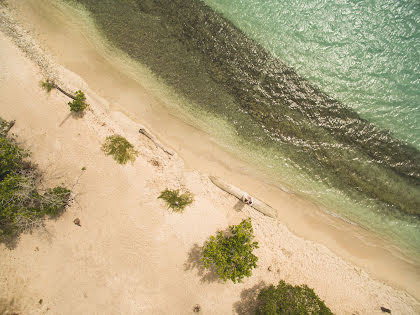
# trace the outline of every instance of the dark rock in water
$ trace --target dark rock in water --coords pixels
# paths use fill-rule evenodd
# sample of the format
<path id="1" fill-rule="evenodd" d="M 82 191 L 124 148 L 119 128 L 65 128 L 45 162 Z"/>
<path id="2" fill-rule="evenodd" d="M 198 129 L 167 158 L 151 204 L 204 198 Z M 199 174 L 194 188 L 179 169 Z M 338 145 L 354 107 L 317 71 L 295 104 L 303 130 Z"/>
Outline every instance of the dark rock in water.
<path id="1" fill-rule="evenodd" d="M 75 218 L 73 222 L 74 222 L 75 225 L 81 226 L 80 221 L 80 219 L 79 218 Z"/>
<path id="2" fill-rule="evenodd" d="M 389 313 L 391 314 L 391 310 L 387 308 L 383 307 L 381 307 L 382 312 Z"/>

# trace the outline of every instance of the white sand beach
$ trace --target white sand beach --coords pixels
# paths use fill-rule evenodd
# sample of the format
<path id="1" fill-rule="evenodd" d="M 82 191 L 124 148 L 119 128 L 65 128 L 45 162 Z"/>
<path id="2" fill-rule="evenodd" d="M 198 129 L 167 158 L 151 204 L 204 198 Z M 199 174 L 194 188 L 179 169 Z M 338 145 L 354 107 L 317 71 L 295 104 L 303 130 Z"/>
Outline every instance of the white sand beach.
<path id="1" fill-rule="evenodd" d="M 386 248 L 370 234 L 324 213 L 309 202 L 264 183 L 245 163 L 220 147 L 206 134 L 164 110 L 164 103 L 154 91 L 124 73 L 124 68 L 101 48 L 77 20 L 46 0 L 9 1 L 8 8 L 0 7 L 0 117 L 16 121 L 13 131 L 24 146 L 32 152 L 31 158 L 43 172 L 48 185 L 66 184 L 75 193 L 75 201 L 60 218 L 46 222 L 46 226 L 22 235 L 13 249 L 0 244 L 0 313 L 11 314 L 191 314 L 195 304 L 201 305 L 201 314 L 249 314 L 253 294 L 265 284 L 276 284 L 282 279 L 293 284 L 308 284 L 336 314 L 382 314 L 380 306 L 390 308 L 393 314 L 420 314 L 420 275 L 418 265 Z M 221 282 L 205 272 L 200 263 L 200 248 L 209 236 L 251 216 L 258 247 L 256 251 L 259 262 L 251 277 L 238 284 Z M 238 208 L 238 200 L 214 186 L 209 179 L 208 175 L 217 175 L 237 186 L 252 192 L 278 210 L 278 220 L 266 217 L 247 206 Z M 105 137 L 115 133 L 124 135 L 140 153 L 135 163 L 121 166 L 100 150 Z M 48 94 L 38 84 L 47 77 L 53 77 L 67 91 L 84 90 L 90 107 L 84 117 L 77 119 L 69 114 L 67 97 L 55 90 Z M 182 214 L 172 213 L 158 197 L 161 191 L 167 187 L 189 189 L 196 199 Z M 137 131 L 146 127 L 163 145 L 176 153 L 170 156 Z M 81 222 L 81 228 L 72 222 L 77 217 Z"/>

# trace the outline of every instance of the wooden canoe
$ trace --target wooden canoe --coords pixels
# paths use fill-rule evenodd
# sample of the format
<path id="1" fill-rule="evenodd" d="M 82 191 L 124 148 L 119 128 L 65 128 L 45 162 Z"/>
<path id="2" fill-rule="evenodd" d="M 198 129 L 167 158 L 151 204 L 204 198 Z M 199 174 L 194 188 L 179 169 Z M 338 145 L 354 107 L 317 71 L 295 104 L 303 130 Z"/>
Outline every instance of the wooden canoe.
<path id="1" fill-rule="evenodd" d="M 232 195 L 241 200 L 244 195 L 248 195 L 249 194 L 230 184 L 226 183 L 218 177 L 213 176 L 209 176 L 210 179 L 216 186 Z M 276 217 L 276 210 L 267 204 L 260 200 L 256 198 L 250 194 L 252 196 L 253 200 L 253 204 L 254 205 L 250 206 L 267 216 L 274 218 Z"/>

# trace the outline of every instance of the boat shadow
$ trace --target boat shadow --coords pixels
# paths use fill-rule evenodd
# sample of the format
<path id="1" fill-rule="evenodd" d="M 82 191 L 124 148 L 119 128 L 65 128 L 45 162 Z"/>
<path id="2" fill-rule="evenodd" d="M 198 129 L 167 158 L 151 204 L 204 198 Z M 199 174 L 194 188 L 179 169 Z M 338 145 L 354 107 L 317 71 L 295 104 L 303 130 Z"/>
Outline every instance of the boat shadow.
<path id="1" fill-rule="evenodd" d="M 245 204 L 242 200 L 238 200 L 238 202 L 234 205 L 233 209 L 237 211 L 238 212 L 242 212 L 245 206 Z"/>

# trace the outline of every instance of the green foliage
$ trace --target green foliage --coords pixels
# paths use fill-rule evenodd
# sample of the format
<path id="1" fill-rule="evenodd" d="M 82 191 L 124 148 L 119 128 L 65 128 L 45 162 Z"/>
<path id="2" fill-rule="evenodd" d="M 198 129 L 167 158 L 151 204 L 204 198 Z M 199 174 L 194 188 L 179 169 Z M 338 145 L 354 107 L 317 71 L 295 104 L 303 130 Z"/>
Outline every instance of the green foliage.
<path id="1" fill-rule="evenodd" d="M 174 210 L 172 211 L 179 212 L 183 212 L 186 206 L 190 205 L 194 200 L 192 193 L 188 191 L 182 194 L 181 195 L 179 190 L 169 190 L 167 187 L 165 190 L 161 192 L 160 196 L 157 198 L 163 199 L 167 204 L 169 209 L 170 208 Z"/>
<path id="2" fill-rule="evenodd" d="M 205 243 L 203 251 L 203 256 L 202 260 L 206 268 L 215 268 L 215 271 L 221 279 L 225 281 L 229 279 L 233 281 L 234 283 L 239 282 L 245 277 L 250 277 L 252 273 L 252 269 L 256 268 L 258 259 L 253 253 L 254 249 L 258 248 L 258 242 L 253 242 L 254 234 L 250 218 L 242 221 L 239 225 L 233 226 L 229 226 L 230 233 L 227 235 L 220 231 L 217 232 L 216 236 L 211 236 L 209 240 Z"/>
<path id="3" fill-rule="evenodd" d="M 9 130 L 10 123 L 5 120 L 1 118 L 0 119 L 0 137 L 6 137 L 7 134 Z"/>
<path id="4" fill-rule="evenodd" d="M 0 140 L 0 180 L 4 179 L 6 176 L 19 167 L 22 163 L 23 157 L 25 156 L 25 152 L 12 140 L 7 139 L 2 137 Z"/>
<path id="5" fill-rule="evenodd" d="M 30 154 L 18 145 L 14 137 L 10 136 L 5 132 L 0 132 L 0 241 L 7 237 L 16 236 L 23 231 L 41 225 L 45 215 L 54 216 L 60 214 L 68 204 L 70 199 L 70 190 L 60 186 L 42 192 L 38 187 L 41 179 L 41 176 L 35 166 L 24 159 Z M 4 121 L 0 119 L 0 131 L 6 130 L 2 127 Z"/>
<path id="6" fill-rule="evenodd" d="M 333 315 L 331 311 L 320 298 L 316 295 L 314 291 L 305 285 L 299 286 L 293 286 L 282 281 L 280 281 L 277 287 L 270 285 L 269 287 L 262 289 L 259 293 L 257 300 L 257 304 L 256 315 L 274 315 L 287 314 L 310 315 Z"/>
<path id="7" fill-rule="evenodd" d="M 81 113 L 90 105 L 85 102 L 86 100 L 85 94 L 81 91 L 79 90 L 75 92 L 75 98 L 73 101 L 68 103 L 71 112 Z"/>
<path id="8" fill-rule="evenodd" d="M 48 93 L 53 89 L 55 88 L 54 82 L 49 79 L 47 79 L 45 80 L 40 82 L 40 86 Z"/>
<path id="9" fill-rule="evenodd" d="M 20 193 L 22 192 L 22 188 L 25 182 L 25 178 L 22 176 L 16 174 L 12 175 L 8 174 L 0 183 L 0 204 L 1 208 L 0 215 L 0 221 L 2 226 L 10 225 L 16 221 L 19 216 L 25 215 L 25 207 L 28 203 L 27 198 L 33 193 L 26 194 Z"/>
<path id="10" fill-rule="evenodd" d="M 23 159 L 28 156 L 28 152 L 27 152 L 18 146 L 14 137 L 7 135 L 7 131 L 9 126 L 9 123 L 0 118 L 0 180 L 2 180 L 9 174 L 20 167 L 23 163 Z"/>
<path id="11" fill-rule="evenodd" d="M 42 197 L 42 209 L 44 213 L 50 216 L 56 216 L 62 213 L 65 208 L 68 204 L 69 199 L 70 201 L 71 191 L 67 188 L 60 186 L 48 189 Z"/>
<path id="12" fill-rule="evenodd" d="M 133 164 L 139 152 L 135 150 L 133 145 L 129 142 L 123 137 L 119 135 L 113 135 L 107 137 L 104 144 L 103 143 L 102 150 L 108 155 L 112 155 L 115 160 L 120 164 L 125 164 L 130 160 Z"/>

